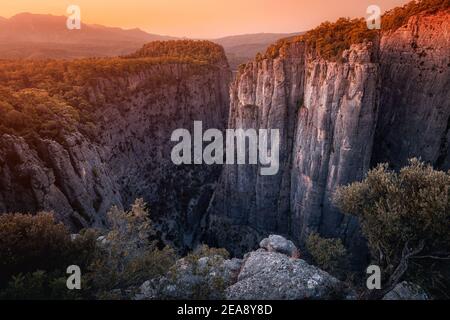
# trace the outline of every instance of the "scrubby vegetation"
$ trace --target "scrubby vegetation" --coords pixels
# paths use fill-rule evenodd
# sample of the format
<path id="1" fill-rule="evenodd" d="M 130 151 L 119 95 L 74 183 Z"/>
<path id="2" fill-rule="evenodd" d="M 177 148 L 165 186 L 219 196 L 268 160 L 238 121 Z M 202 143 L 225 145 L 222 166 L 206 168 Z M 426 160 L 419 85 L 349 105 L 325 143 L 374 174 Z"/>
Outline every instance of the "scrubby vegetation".
<path id="1" fill-rule="evenodd" d="M 335 200 L 340 209 L 359 218 L 363 234 L 367 238 L 373 262 L 382 268 L 383 280 L 382 290 L 376 290 L 366 293 L 368 297 L 379 298 L 392 289 L 399 281 L 411 275 L 426 287 L 446 293 L 450 287 L 448 275 L 450 264 L 450 173 L 438 171 L 416 159 L 411 159 L 409 165 L 397 172 L 391 171 L 386 164 L 380 165 L 369 172 L 365 180 L 341 188 L 337 191 Z"/>
<path id="2" fill-rule="evenodd" d="M 222 47 L 207 41 L 170 41 L 150 43 L 135 54 L 127 57 L 107 58 L 94 58 L 69 61 L 59 60 L 0 60 L 0 135 L 4 133 L 22 136 L 32 143 L 38 137 L 62 141 L 65 133 L 79 131 L 89 137 L 95 138 L 95 125 L 98 121 L 98 111 L 108 104 L 114 104 L 121 106 L 132 93 L 143 88 L 127 87 L 127 77 L 155 69 L 151 77 L 142 85 L 148 90 L 155 90 L 178 82 L 178 77 L 188 77 L 203 72 L 225 57 Z M 174 74 L 173 70 L 165 70 L 158 67 L 169 64 L 184 65 L 179 74 Z"/>
<path id="3" fill-rule="evenodd" d="M 412 1 L 408 3 L 402 7 L 398 7 L 391 10 L 385 13 L 382 17 L 382 30 L 385 31 L 393 30 L 397 29 L 407 23 L 408 19 L 413 16 L 420 13 L 425 14 L 432 14 L 444 10 L 450 10 L 450 0 L 420 0 L 418 1 Z"/>
<path id="4" fill-rule="evenodd" d="M 171 286 L 177 288 L 177 292 L 175 296 L 167 294 L 166 290 L 161 290 L 160 294 L 160 298 L 169 299 L 210 300 L 211 299 L 224 299 L 226 287 L 230 285 L 225 276 L 224 261 L 229 258 L 229 253 L 224 249 L 211 248 L 206 245 L 201 245 L 196 249 L 185 257 L 177 262 L 169 271 L 167 281 L 165 284 L 166 289 Z"/>
<path id="5" fill-rule="evenodd" d="M 303 41 L 311 52 L 331 61 L 340 60 L 344 50 L 349 49 L 352 44 L 362 43 L 366 41 L 375 41 L 380 34 L 380 30 L 371 30 L 367 28 L 366 20 L 364 18 L 358 19 L 340 18 L 335 23 L 325 22 L 316 28 L 303 35 L 280 40 L 275 44 L 269 47 L 264 55 L 259 54 L 256 58 L 257 61 L 265 58 L 269 58 L 273 59 L 283 54 L 289 44 Z M 404 6 L 396 8 L 385 13 L 381 19 L 381 32 L 385 32 L 399 28 L 406 23 L 411 16 L 422 13 L 425 14 L 431 14 L 443 10 L 448 10 L 450 7 L 450 0 L 420 0 L 410 2 Z"/>
<path id="6" fill-rule="evenodd" d="M 166 247 L 159 249 L 154 241 L 150 241 L 153 229 L 148 213 L 142 200 L 137 200 L 128 213 L 115 207 L 108 214 L 110 229 L 105 231 L 90 229 L 85 230 L 73 238 L 63 224 L 55 222 L 51 213 L 42 213 L 34 216 L 21 214 L 6 214 L 0 216 L 0 235 L 3 239 L 0 243 L 0 299 L 116 299 L 131 298 L 143 282 L 163 274 L 175 263 L 176 255 L 173 249 Z M 78 265 L 82 271 L 82 290 L 68 291 L 66 285 L 67 276 L 66 268 L 71 265 Z"/>
<path id="7" fill-rule="evenodd" d="M 50 96 L 47 91 L 40 89 L 26 89 L 15 92 L 9 88 L 0 88 L 0 133 L 14 134 L 24 137 L 27 141 L 32 141 L 38 137 L 52 139 L 60 142 L 61 137 L 66 133 L 78 130 L 88 135 L 92 135 L 92 129 L 93 125 L 89 116 L 78 109 L 70 105 L 62 99 L 56 96 Z"/>
<path id="8" fill-rule="evenodd" d="M 173 41 L 155 41 L 147 44 L 141 49 L 132 55 L 126 56 L 129 58 L 155 57 L 164 58 L 172 58 L 180 59 L 183 61 L 190 61 L 196 63 L 203 63 L 214 64 L 222 61 L 226 61 L 226 58 L 224 50 L 221 46 L 208 41 L 200 40 L 175 40 Z"/>
<path id="9" fill-rule="evenodd" d="M 328 60 L 336 60 L 340 58 L 344 50 L 349 49 L 352 44 L 361 43 L 365 41 L 372 41 L 378 36 L 378 31 L 374 30 L 368 30 L 365 19 L 355 19 L 341 18 L 335 23 L 325 22 L 318 27 L 308 32 L 304 35 L 288 39 L 284 39 L 268 48 L 264 57 L 275 58 L 281 54 L 282 55 L 288 44 L 298 42 L 304 42 L 310 51 Z"/>
<path id="10" fill-rule="evenodd" d="M 318 233 L 312 233 L 307 237 L 306 246 L 308 252 L 312 257 L 316 265 L 327 272 L 340 278 L 344 278 L 349 267 L 348 252 L 340 239 L 332 239 L 322 238 Z"/>
<path id="11" fill-rule="evenodd" d="M 65 226 L 61 223 L 56 223 L 51 213 L 41 213 L 35 216 L 19 214 L 6 214 L 0 215 L 0 284 L 4 284 L 12 275 L 22 273 L 29 273 L 37 270 L 52 271 L 64 268 L 72 264 L 80 264 L 81 267 L 83 261 L 89 261 L 89 256 L 84 249 L 92 249 L 93 239 L 88 236 L 72 241 L 70 235 Z"/>

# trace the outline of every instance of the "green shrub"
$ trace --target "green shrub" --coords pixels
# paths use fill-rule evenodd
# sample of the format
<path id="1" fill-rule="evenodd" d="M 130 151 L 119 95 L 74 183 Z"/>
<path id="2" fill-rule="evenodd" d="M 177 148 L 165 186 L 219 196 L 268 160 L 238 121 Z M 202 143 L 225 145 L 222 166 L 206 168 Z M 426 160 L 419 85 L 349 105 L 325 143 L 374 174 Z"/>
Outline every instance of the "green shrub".
<path id="1" fill-rule="evenodd" d="M 306 243 L 306 248 L 316 264 L 322 269 L 338 277 L 342 277 L 348 268 L 348 255 L 345 247 L 340 239 L 328 239 L 320 237 L 318 233 L 313 233 L 308 236 Z"/>
<path id="2" fill-rule="evenodd" d="M 137 199 L 130 211 L 123 211 L 114 206 L 108 214 L 108 220 L 110 228 L 99 248 L 100 252 L 88 268 L 87 281 L 90 289 L 97 298 L 111 298 L 113 293 L 119 298 L 131 297 L 136 289 L 144 282 L 163 274 L 175 263 L 176 257 L 174 250 L 168 247 L 161 250 L 157 248 L 156 242 L 148 240 L 155 234 L 148 212 L 142 199 Z"/>
<path id="3" fill-rule="evenodd" d="M 110 226 L 103 240 L 99 240 L 100 232 L 93 229 L 86 229 L 73 239 L 64 225 L 55 222 L 52 213 L 41 213 L 37 215 L 11 214 L 0 215 L 0 273 L 1 277 L 0 288 L 0 298 L 9 299 L 38 299 L 110 298 L 130 298 L 142 283 L 165 273 L 175 263 L 176 257 L 174 250 L 168 247 L 159 250 L 155 242 L 149 240 L 154 231 L 143 201 L 138 199 L 128 212 L 113 207 L 108 215 Z M 82 273 L 82 290 L 73 292 L 66 288 L 67 275 L 66 270 L 69 265 L 78 265 Z"/>
<path id="4" fill-rule="evenodd" d="M 0 300 L 77 300 L 82 298 L 81 292 L 76 290 L 68 290 L 66 284 L 67 278 L 58 274 L 49 274 L 43 271 L 36 271 L 36 272 L 25 274 L 20 274 L 13 276 L 4 290 L 0 292 Z"/>
<path id="5" fill-rule="evenodd" d="M 135 53 L 126 57 L 131 58 L 140 58 L 144 57 L 159 58 L 173 58 L 202 63 L 208 63 L 213 64 L 222 61 L 226 61 L 226 58 L 224 50 L 221 46 L 212 42 L 204 40 L 174 40 L 170 41 L 154 41 L 144 45 L 142 49 L 139 50 Z"/>
<path id="6" fill-rule="evenodd" d="M 1 282 L 5 281 L 14 274 L 32 272 L 38 270 L 49 271 L 64 268 L 74 263 L 68 261 L 72 251 L 72 244 L 69 233 L 63 224 L 55 222 L 53 215 L 50 213 L 40 213 L 36 216 L 20 214 L 6 214 L 0 215 L 0 272 Z"/>
<path id="7" fill-rule="evenodd" d="M 441 266 L 450 260 L 450 173 L 438 171 L 416 159 L 411 159 L 409 164 L 397 173 L 388 169 L 388 164 L 383 164 L 370 171 L 364 181 L 355 183 L 338 189 L 335 198 L 336 203 L 343 212 L 351 214 L 359 218 L 363 234 L 367 239 L 371 252 L 373 263 L 381 267 L 383 272 L 383 290 L 375 290 L 367 297 L 378 298 L 393 288 L 405 275 L 407 271 L 412 272 L 415 264 L 422 264 L 430 261 Z M 424 272 L 423 279 L 431 283 L 430 274 Z"/>

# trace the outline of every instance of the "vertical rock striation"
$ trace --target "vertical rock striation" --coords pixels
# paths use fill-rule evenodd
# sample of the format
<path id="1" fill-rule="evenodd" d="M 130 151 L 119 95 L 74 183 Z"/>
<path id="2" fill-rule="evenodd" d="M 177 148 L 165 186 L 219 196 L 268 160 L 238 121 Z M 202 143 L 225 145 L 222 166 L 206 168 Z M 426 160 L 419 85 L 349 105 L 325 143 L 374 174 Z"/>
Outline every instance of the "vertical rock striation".
<path id="1" fill-rule="evenodd" d="M 354 46 L 345 52 L 343 58 L 345 62 L 330 62 L 309 53 L 303 41 L 287 45 L 279 57 L 250 63 L 233 84 L 231 89 L 230 128 L 258 128 L 279 129 L 281 137 L 280 150 L 280 170 L 275 176 L 260 176 L 258 166 L 247 165 L 243 166 L 235 165 L 225 166 L 222 176 L 209 210 L 210 241 L 240 254 L 254 245 L 254 240 L 270 230 L 292 235 L 299 242 L 311 231 L 320 231 L 331 236 L 340 236 L 355 225 L 344 219 L 331 203 L 330 198 L 338 185 L 361 178 L 369 168 L 377 114 L 378 94 L 378 67 L 372 44 Z"/>
<path id="2" fill-rule="evenodd" d="M 291 196 L 292 227 L 291 231 L 300 241 L 312 231 L 318 231 L 325 236 L 347 238 L 347 243 L 356 244 L 355 232 L 357 225 L 355 221 L 343 216 L 332 203 L 333 194 L 338 186 L 362 179 L 369 168 L 378 110 L 378 84 L 379 70 L 372 44 L 352 46 L 343 56 L 345 62 L 329 62 L 319 58 L 307 62 L 306 69 L 306 77 L 304 99 L 304 104 L 299 112 L 296 136 L 293 153 Z"/>
<path id="3" fill-rule="evenodd" d="M 171 134 L 175 129 L 182 128 L 192 131 L 194 121 L 202 121 L 204 130 L 211 128 L 224 129 L 228 118 L 229 96 L 228 90 L 231 74 L 224 54 L 216 63 L 174 62 L 150 63 L 126 73 L 118 72 L 113 64 L 110 72 L 99 74 L 79 89 L 87 98 L 88 104 L 95 107 L 92 116 L 95 120 L 94 137 L 89 137 L 77 130 L 61 133 L 57 140 L 45 139 L 38 136 L 33 143 L 17 135 L 3 134 L 0 141 L 0 212 L 23 212 L 54 211 L 59 220 L 65 223 L 75 231 L 88 226 L 105 227 L 107 211 L 114 205 L 126 209 L 137 198 L 144 198 L 163 239 L 174 244 L 179 248 L 192 245 L 196 238 L 199 224 L 208 204 L 221 171 L 220 166 L 194 165 L 175 166 L 171 160 L 171 150 L 175 143 L 171 142 Z M 118 60 L 125 65 L 128 60 Z"/>

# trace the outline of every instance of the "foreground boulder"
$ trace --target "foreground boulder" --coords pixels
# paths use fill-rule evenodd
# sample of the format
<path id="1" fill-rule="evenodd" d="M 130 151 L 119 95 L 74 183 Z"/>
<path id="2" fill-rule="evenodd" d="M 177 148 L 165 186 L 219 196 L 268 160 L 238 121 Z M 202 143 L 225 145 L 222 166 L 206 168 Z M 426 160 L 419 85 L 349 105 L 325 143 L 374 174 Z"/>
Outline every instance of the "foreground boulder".
<path id="1" fill-rule="evenodd" d="M 409 282 L 405 281 L 400 283 L 391 291 L 384 296 L 383 300 L 428 300 L 430 299 L 427 293 L 419 286 Z"/>
<path id="2" fill-rule="evenodd" d="M 313 299 L 331 299 L 344 297 L 343 288 L 343 284 L 337 279 L 316 267 L 310 265 L 303 260 L 299 259 L 300 254 L 293 242 L 278 235 L 272 235 L 260 242 L 260 249 L 246 255 L 236 283 L 226 289 L 226 295 L 227 299 L 236 300 L 290 300 Z"/>
<path id="3" fill-rule="evenodd" d="M 283 254 L 276 252 L 269 252 L 263 249 L 260 249 L 249 254 L 238 277 L 238 282 L 226 289 L 226 298 L 232 300 L 291 300 L 314 299 L 335 299 L 343 297 L 343 286 L 341 282 L 327 273 L 299 259 L 293 259 Z"/>

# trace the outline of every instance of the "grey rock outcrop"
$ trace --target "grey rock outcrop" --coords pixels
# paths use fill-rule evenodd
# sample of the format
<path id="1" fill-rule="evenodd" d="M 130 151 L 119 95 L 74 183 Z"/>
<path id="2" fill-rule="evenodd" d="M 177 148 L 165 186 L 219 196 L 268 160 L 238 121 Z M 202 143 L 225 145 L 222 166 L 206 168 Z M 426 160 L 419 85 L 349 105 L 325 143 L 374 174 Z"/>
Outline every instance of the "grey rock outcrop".
<path id="1" fill-rule="evenodd" d="M 430 299 L 427 293 L 419 286 L 409 282 L 403 281 L 405 282 L 400 283 L 391 291 L 384 296 L 382 300 L 428 300 Z"/>
<path id="2" fill-rule="evenodd" d="M 140 288 L 140 292 L 136 295 L 135 300 L 142 300 L 175 299 L 225 299 L 224 292 L 225 288 L 234 283 L 241 267 L 242 261 L 238 259 L 226 260 L 222 257 L 217 255 L 215 256 L 207 256 L 201 257 L 197 260 L 187 258 L 183 258 L 177 261 L 174 267 L 164 276 L 144 283 Z"/>
<path id="3" fill-rule="evenodd" d="M 395 168 L 399 168 L 406 164 L 409 158 L 418 157 L 439 169 L 450 170 L 450 40 L 450 13 L 446 11 L 431 15 L 421 15 L 412 17 L 406 25 L 391 33 L 384 35 L 381 40 L 381 54 L 380 58 L 382 81 L 380 110 L 373 159 L 373 164 L 387 162 Z"/>
<path id="4" fill-rule="evenodd" d="M 293 153 L 290 200 L 292 216 L 292 233 L 300 235 L 300 241 L 311 232 L 317 231 L 327 237 L 340 237 L 345 239 L 347 244 L 356 246 L 362 243 L 357 232 L 357 224 L 355 220 L 344 216 L 339 212 L 332 202 L 333 195 L 337 187 L 363 178 L 365 173 L 369 170 L 378 109 L 378 90 L 379 72 L 376 57 L 376 47 L 371 44 L 354 46 L 343 54 L 344 63 L 328 62 L 320 59 L 308 63 L 303 106 L 299 111 L 295 143 Z"/>
<path id="5" fill-rule="evenodd" d="M 404 27 L 382 35 L 380 41 L 351 46 L 337 62 L 328 61 L 310 52 L 303 42 L 288 42 L 275 58 L 258 58 L 243 68 L 231 88 L 230 128 L 264 128 L 279 129 L 281 137 L 280 170 L 276 176 L 260 176 L 258 165 L 250 166 L 229 165 L 225 167 L 210 205 L 204 228 L 209 242 L 240 255 L 255 247 L 258 239 L 273 232 L 288 235 L 300 246 L 311 232 L 317 232 L 326 237 L 341 237 L 357 259 L 356 264 L 365 262 L 367 250 L 356 220 L 341 214 L 333 204 L 332 199 L 336 188 L 364 178 L 368 170 L 377 163 L 386 161 L 396 168 L 403 166 L 410 157 L 419 157 L 441 169 L 449 169 L 450 117 L 450 61 L 449 10 L 433 14 L 412 16 Z"/>
<path id="6" fill-rule="evenodd" d="M 296 115 L 302 101 L 304 82 L 305 47 L 301 42 L 288 47 L 281 58 L 250 62 L 232 85 L 230 91 L 230 110 L 228 127 L 247 129 L 280 129 L 280 154 L 278 174 L 270 176 L 261 176 L 259 165 L 228 165 L 224 168 L 209 209 L 209 220 L 206 225 L 208 242 L 220 247 L 225 247 L 234 253 L 242 255 L 255 247 L 260 239 L 268 235 L 264 231 L 272 229 L 284 235 L 289 232 L 291 219 L 289 198 L 291 178 L 292 149 L 295 135 Z"/>
<path id="7" fill-rule="evenodd" d="M 89 141 L 82 134 L 78 133 L 65 137 L 64 145 L 52 140 L 41 139 L 36 147 L 30 146 L 23 138 L 4 134 L 0 141 L 0 212 L 19 212 L 32 213 L 43 210 L 52 211 L 56 214 L 58 219 L 76 230 L 83 227 L 104 225 L 106 212 L 113 205 L 118 205 L 122 203 L 118 187 L 108 172 L 107 166 L 102 157 L 102 148 Z"/>
<path id="8" fill-rule="evenodd" d="M 194 260 L 192 256 L 178 260 L 175 266 L 164 276 L 144 283 L 135 299 L 141 300 L 164 299 L 214 299 L 223 298 L 235 300 L 245 300 L 288 299 L 292 300 L 313 299 L 336 299 L 345 298 L 348 294 L 342 282 L 325 272 L 301 260 L 273 250 L 272 246 L 270 251 L 262 248 L 246 254 L 243 260 L 237 259 L 227 260 L 220 256 L 211 256 L 199 257 Z M 288 252 L 286 245 L 291 249 L 291 242 L 280 236 L 272 236 L 271 240 L 267 239 L 261 241 L 261 246 L 267 247 L 269 242 L 284 245 L 276 247 Z"/>

